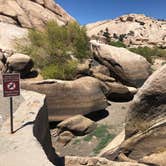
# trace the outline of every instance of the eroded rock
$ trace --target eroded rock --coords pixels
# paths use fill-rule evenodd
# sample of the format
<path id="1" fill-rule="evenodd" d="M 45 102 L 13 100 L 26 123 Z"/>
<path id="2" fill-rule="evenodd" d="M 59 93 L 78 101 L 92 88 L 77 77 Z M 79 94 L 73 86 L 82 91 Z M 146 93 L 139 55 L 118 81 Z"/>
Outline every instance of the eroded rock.
<path id="1" fill-rule="evenodd" d="M 166 65 L 165 65 L 152 74 L 144 84 L 139 90 L 131 104 L 128 114 L 126 122 L 125 131 L 125 140 L 120 144 L 119 148 L 110 150 L 106 157 L 113 160 L 118 157 L 122 152 L 126 159 L 143 162 L 156 165 L 163 165 L 165 159 L 166 139 L 165 141 L 166 135 L 166 112 L 165 114 L 166 108 Z"/>
<path id="2" fill-rule="evenodd" d="M 107 102 L 106 98 L 104 94 L 104 87 L 101 83 L 101 82 L 94 78 L 90 77 L 82 77 L 82 78 L 72 81 L 49 80 L 39 81 L 23 81 L 21 87 L 24 89 L 34 90 L 35 91 L 46 94 L 46 98 L 48 106 L 49 117 L 50 121 L 57 121 L 66 119 L 75 115 L 80 114 L 84 115 L 90 113 L 94 111 L 104 110 L 107 106 Z"/>
<path id="3" fill-rule="evenodd" d="M 148 78 L 151 73 L 150 65 L 145 58 L 128 50 L 124 48 L 119 48 L 112 46 L 104 44 L 102 44 L 94 40 L 91 40 L 91 48 L 94 54 L 93 55 L 96 60 L 100 63 L 104 65 L 109 69 L 111 76 L 112 76 L 121 82 L 127 85 L 132 86 L 138 87 L 142 85 L 147 78 Z"/>

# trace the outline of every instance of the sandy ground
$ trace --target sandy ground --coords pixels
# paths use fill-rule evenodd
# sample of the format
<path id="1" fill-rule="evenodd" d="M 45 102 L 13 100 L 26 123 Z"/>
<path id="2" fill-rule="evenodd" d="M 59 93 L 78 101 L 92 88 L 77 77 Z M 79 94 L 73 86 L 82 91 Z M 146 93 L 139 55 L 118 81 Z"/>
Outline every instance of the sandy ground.
<path id="1" fill-rule="evenodd" d="M 111 102 L 111 106 L 110 106 L 105 110 L 107 111 L 101 111 L 104 113 L 95 113 L 89 116 L 88 117 L 94 120 L 100 125 L 100 124 L 104 124 L 108 126 L 109 128 L 110 133 L 114 135 L 115 136 L 119 133 L 121 132 L 124 127 L 125 123 L 125 119 L 130 105 L 130 102 L 120 103 Z M 52 139 L 53 145 L 57 153 L 61 156 L 67 155 L 74 156 L 94 156 L 93 149 L 97 146 L 98 142 L 98 141 L 94 136 L 91 141 L 87 142 L 82 139 L 85 137 L 76 137 L 69 143 L 65 146 L 64 146 L 61 144 L 56 142 L 56 137 L 52 136 Z"/>
<path id="2" fill-rule="evenodd" d="M 124 103 L 120 102 L 118 103 L 116 102 L 111 102 L 111 106 L 109 106 L 106 110 L 108 111 L 109 115 L 106 117 L 98 121 L 97 123 L 101 124 L 105 124 L 109 126 L 112 133 L 116 134 L 116 135 L 121 132 L 124 127 L 125 123 L 125 119 L 130 105 L 132 103 L 130 102 L 122 102 Z"/>

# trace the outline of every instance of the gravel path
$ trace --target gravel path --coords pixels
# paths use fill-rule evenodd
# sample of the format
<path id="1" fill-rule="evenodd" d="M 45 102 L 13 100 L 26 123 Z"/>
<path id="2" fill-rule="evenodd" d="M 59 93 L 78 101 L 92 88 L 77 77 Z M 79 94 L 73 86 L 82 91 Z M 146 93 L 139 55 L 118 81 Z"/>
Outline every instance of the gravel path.
<path id="1" fill-rule="evenodd" d="M 2 87 L 0 84 L 0 129 L 1 127 L 3 122 L 9 117 L 10 111 L 10 101 L 8 97 L 4 98 L 6 97 L 3 97 Z M 24 99 L 23 98 L 22 96 L 16 96 L 18 97 L 13 97 L 13 107 L 14 111 L 17 109 L 20 104 L 21 103 L 22 103 Z"/>

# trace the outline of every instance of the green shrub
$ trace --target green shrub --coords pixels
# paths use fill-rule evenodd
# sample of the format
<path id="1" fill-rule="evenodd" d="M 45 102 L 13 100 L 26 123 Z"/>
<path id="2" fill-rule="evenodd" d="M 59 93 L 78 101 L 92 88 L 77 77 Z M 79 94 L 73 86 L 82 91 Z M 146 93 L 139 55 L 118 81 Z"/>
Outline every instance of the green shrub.
<path id="1" fill-rule="evenodd" d="M 106 136 L 101 139 L 100 140 L 98 144 L 93 151 L 95 155 L 96 154 L 97 154 L 104 148 L 109 144 L 107 143 L 110 143 L 113 138 L 113 135 L 111 134 L 107 134 Z"/>
<path id="2" fill-rule="evenodd" d="M 94 136 L 98 138 L 101 138 L 109 133 L 108 130 L 108 126 L 106 125 L 99 125 L 94 131 L 87 135 L 84 139 L 84 141 L 90 141 L 92 138 Z"/>
<path id="3" fill-rule="evenodd" d="M 87 142 L 91 141 L 92 137 L 94 136 L 98 139 L 99 143 L 98 144 L 93 150 L 94 153 L 96 154 L 100 152 L 113 138 L 114 137 L 113 135 L 109 133 L 108 126 L 106 125 L 99 125 L 94 131 L 87 135 L 84 139 L 84 141 L 89 141 Z"/>
<path id="4" fill-rule="evenodd" d="M 41 70 L 42 75 L 46 78 L 71 79 L 73 78 L 74 70 L 76 70 L 76 61 L 73 61 L 71 55 L 78 59 L 78 62 L 86 58 L 90 55 L 89 40 L 86 34 L 86 31 L 84 27 L 80 27 L 77 23 L 70 23 L 67 25 L 62 27 L 58 26 L 56 22 L 52 21 L 51 21 L 46 24 L 46 25 L 44 29 L 40 31 L 35 29 L 29 30 L 28 37 L 26 40 L 28 41 L 27 44 L 22 44 L 22 40 L 21 42 L 17 42 L 17 50 L 22 53 L 27 54 L 31 56 L 35 63 L 35 66 Z"/>
<path id="5" fill-rule="evenodd" d="M 110 41 L 109 44 L 110 45 L 117 47 L 122 47 L 126 48 L 126 46 L 123 42 L 119 41 Z"/>
<path id="6" fill-rule="evenodd" d="M 65 80 L 63 79 L 69 80 L 73 79 L 73 77 L 75 74 L 77 66 L 77 62 L 72 60 L 69 61 L 62 65 L 55 64 L 51 64 L 45 67 L 41 70 L 41 73 L 45 80 L 46 79 L 52 79 L 57 78 L 55 79 L 60 79 Z"/>
<path id="7" fill-rule="evenodd" d="M 137 48 L 130 48 L 129 50 L 133 52 L 141 55 L 147 59 L 147 62 L 148 60 L 151 64 L 152 62 L 153 57 L 166 57 L 166 51 L 163 49 L 158 48 L 156 47 L 152 48 L 146 47 L 139 47 Z"/>

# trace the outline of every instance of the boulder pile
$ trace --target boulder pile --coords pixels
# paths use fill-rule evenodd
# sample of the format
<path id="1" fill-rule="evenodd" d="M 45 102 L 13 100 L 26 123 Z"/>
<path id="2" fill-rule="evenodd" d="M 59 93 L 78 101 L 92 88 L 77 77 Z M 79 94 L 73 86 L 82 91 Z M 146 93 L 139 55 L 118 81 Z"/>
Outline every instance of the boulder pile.
<path id="1" fill-rule="evenodd" d="M 156 165 L 165 166 L 166 160 L 166 139 L 165 141 L 166 135 L 166 65 L 165 65 L 152 74 L 149 78 L 139 90 L 135 96 L 130 108 L 126 121 L 125 132 L 125 136 L 123 141 L 123 135 L 118 137 L 121 143 L 115 144 L 118 146 L 114 146 L 107 147 L 107 150 L 102 153 L 101 156 L 114 160 L 116 158 L 125 161 L 129 160 L 131 161 L 144 163 L 152 165 Z"/>

